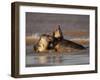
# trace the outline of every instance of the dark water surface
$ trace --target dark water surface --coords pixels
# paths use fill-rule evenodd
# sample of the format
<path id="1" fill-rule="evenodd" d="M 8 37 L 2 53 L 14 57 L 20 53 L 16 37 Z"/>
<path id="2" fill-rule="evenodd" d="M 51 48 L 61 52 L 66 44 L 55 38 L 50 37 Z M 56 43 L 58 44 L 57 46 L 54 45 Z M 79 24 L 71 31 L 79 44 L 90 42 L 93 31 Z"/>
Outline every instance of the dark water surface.
<path id="1" fill-rule="evenodd" d="M 69 65 L 78 65 L 85 64 L 89 64 L 89 48 L 88 48 L 84 50 L 80 50 L 76 52 L 72 52 L 68 53 L 64 52 L 66 53 L 42 53 L 38 54 L 40 53 L 34 53 L 32 50 L 31 52 L 32 48 L 31 50 L 32 46 L 27 46 L 26 62 L 26 67 L 30 67 L 41 66 L 54 66 Z"/>

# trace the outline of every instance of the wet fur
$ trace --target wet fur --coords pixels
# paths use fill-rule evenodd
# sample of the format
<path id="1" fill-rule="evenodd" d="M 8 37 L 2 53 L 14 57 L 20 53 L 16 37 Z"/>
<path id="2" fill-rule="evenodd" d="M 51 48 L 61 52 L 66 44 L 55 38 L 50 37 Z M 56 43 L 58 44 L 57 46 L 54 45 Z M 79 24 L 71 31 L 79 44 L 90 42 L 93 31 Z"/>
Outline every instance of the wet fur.
<path id="1" fill-rule="evenodd" d="M 53 45 L 51 45 L 51 44 L 53 40 L 51 39 L 53 39 L 52 36 L 51 36 L 44 34 L 42 35 L 41 35 L 39 40 L 34 46 L 34 50 L 37 52 L 47 52 L 47 50 L 51 49 Z"/>

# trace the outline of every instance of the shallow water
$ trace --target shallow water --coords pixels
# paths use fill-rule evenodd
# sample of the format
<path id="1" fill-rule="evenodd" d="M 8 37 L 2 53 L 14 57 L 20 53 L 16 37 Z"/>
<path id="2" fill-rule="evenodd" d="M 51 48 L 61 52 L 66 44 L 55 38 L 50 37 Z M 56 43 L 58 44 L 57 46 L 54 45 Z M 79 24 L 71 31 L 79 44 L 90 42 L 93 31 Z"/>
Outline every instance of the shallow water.
<path id="1" fill-rule="evenodd" d="M 88 48 L 84 50 L 80 50 L 76 52 L 72 52 L 68 53 L 64 52 L 65 53 L 39 53 L 41 54 L 37 53 L 34 53 L 32 50 L 32 46 L 27 46 L 27 48 L 26 53 L 27 51 L 26 56 L 26 67 L 30 67 L 41 66 L 54 66 L 69 65 L 76 65 L 89 64 L 89 48 Z"/>

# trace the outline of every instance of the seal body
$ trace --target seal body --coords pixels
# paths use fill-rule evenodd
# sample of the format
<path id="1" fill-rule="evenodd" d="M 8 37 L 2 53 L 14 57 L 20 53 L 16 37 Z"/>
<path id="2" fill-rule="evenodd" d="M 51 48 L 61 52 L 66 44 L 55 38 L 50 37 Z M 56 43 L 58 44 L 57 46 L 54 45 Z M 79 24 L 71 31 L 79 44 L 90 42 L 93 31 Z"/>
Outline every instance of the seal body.
<path id="1" fill-rule="evenodd" d="M 53 40 L 52 36 L 44 34 L 42 36 L 41 34 L 39 41 L 38 40 L 37 44 L 34 45 L 34 50 L 37 52 L 45 52 L 49 50 L 51 47 L 52 49 L 53 44 L 52 46 L 53 42 Z"/>
<path id="2" fill-rule="evenodd" d="M 38 41 L 36 45 L 34 45 L 34 50 L 37 52 L 46 52 L 52 50 L 54 50 L 58 52 L 63 52 L 64 51 L 69 52 L 79 50 L 85 49 L 85 47 L 72 41 L 65 39 L 64 38 L 62 31 L 59 25 L 58 24 L 58 28 L 53 31 L 52 35 L 47 34 L 43 34 L 41 35 L 39 40 Z"/>

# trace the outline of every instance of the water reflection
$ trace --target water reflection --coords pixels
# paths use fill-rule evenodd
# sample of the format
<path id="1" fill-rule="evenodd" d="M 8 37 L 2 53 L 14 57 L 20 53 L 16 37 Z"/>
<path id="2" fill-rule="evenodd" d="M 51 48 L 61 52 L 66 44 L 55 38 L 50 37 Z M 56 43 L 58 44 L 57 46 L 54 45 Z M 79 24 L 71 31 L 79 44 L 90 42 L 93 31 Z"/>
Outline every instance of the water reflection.
<path id="1" fill-rule="evenodd" d="M 42 64 L 58 64 L 62 63 L 63 59 L 62 61 L 62 56 L 60 55 L 41 55 L 37 56 L 33 56 L 36 58 L 34 58 L 35 60 L 34 59 L 35 63 Z"/>
<path id="2" fill-rule="evenodd" d="M 40 55 L 42 54 L 37 54 L 33 55 L 35 54 L 30 54 L 26 55 L 26 67 L 30 67 L 41 66 L 49 66 L 64 65 L 78 65 L 85 64 L 89 64 L 89 55 L 87 54 L 88 52 L 86 49 L 85 52 L 84 50 L 82 54 L 82 52 L 77 54 L 46 54 Z"/>
<path id="3" fill-rule="evenodd" d="M 67 53 L 69 54 L 65 53 L 48 53 L 50 54 L 46 53 L 40 54 L 36 53 L 36 54 L 32 52 L 28 52 L 28 54 L 26 54 L 26 67 L 30 67 L 41 66 L 49 66 L 64 65 L 76 65 L 85 64 L 89 64 L 89 49 L 85 49 L 87 50 L 83 50 L 75 53 L 76 52 Z"/>
<path id="4" fill-rule="evenodd" d="M 47 56 L 39 56 L 38 55 L 37 60 L 39 64 L 44 64 L 48 62 Z"/>

